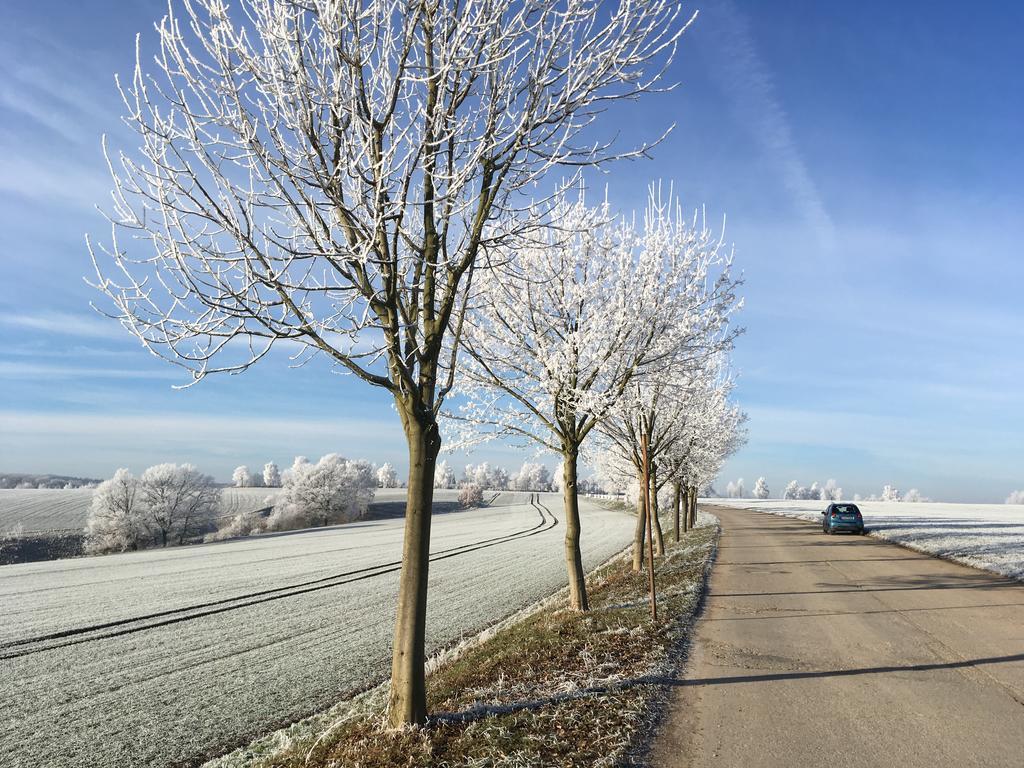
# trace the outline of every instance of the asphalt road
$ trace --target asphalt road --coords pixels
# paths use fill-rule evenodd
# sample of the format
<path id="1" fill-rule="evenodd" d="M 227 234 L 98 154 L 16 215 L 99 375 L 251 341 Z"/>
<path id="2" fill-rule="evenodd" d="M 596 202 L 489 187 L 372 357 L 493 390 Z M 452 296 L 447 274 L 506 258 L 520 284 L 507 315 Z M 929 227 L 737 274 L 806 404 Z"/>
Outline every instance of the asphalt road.
<path id="1" fill-rule="evenodd" d="M 670 710 L 655 746 L 654 762 L 658 767 L 747 766 L 790 768 L 797 766 L 856 766 L 1021 768 L 1024 764 L 1024 585 L 861 536 L 826 536 L 812 523 L 748 511 L 708 507 L 722 520 L 722 538 L 705 608 L 685 672 L 673 687 Z"/>
<path id="2" fill-rule="evenodd" d="M 284 724 L 326 708 L 348 693 L 387 679 L 404 520 L 395 518 L 204 545 L 93 558 L 12 565 L 0 568 L 0 762 L 3 768 L 88 768 L 193 765 Z M 503 494 L 489 508 L 434 515 L 427 646 L 432 650 L 444 646 L 554 592 L 566 583 L 559 496 L 544 494 L 534 504 L 529 494 Z M 628 515 L 582 503 L 584 563 L 592 568 L 626 546 L 634 524 Z"/>

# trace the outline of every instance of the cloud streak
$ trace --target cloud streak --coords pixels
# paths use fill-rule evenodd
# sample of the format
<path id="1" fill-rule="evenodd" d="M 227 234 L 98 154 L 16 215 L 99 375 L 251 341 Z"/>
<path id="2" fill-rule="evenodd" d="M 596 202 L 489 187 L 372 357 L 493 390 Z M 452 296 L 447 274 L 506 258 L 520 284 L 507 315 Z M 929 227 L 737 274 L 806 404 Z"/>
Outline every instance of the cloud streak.
<path id="1" fill-rule="evenodd" d="M 99 317 L 90 315 L 53 311 L 30 314 L 16 314 L 8 308 L 0 318 L 0 324 L 29 331 L 76 337 L 117 340 L 122 341 L 128 337 L 127 332 L 117 323 L 111 320 L 104 320 Z"/>
<path id="2" fill-rule="evenodd" d="M 757 51 L 747 20 L 730 0 L 722 0 L 707 14 L 712 54 L 717 61 L 713 73 L 733 102 L 733 107 L 741 124 L 749 126 L 756 140 L 779 168 L 784 186 L 791 195 L 801 215 L 814 230 L 823 249 L 831 251 L 836 243 L 835 227 L 794 138 L 789 119 L 777 94 L 770 70 Z"/>

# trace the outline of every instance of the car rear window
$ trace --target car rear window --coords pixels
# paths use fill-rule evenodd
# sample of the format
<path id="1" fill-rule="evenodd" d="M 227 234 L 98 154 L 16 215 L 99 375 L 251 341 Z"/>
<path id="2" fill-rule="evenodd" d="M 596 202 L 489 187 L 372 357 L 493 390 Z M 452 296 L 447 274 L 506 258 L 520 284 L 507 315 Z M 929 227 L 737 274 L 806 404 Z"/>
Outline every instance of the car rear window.
<path id="1" fill-rule="evenodd" d="M 854 505 L 836 505 L 834 508 L 835 511 L 841 514 L 854 514 L 859 513 L 859 509 Z"/>

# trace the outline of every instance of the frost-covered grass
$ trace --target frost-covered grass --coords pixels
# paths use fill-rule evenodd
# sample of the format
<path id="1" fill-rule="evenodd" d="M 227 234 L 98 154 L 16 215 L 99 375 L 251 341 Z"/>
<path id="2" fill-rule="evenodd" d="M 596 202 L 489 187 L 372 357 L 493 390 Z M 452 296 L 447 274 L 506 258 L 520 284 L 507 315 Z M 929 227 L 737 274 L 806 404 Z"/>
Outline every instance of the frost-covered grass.
<path id="1" fill-rule="evenodd" d="M 696 606 L 717 535 L 713 519 L 701 515 L 702 527 L 689 533 L 680 544 L 672 544 L 658 567 L 662 623 L 652 627 L 648 610 L 645 574 L 633 574 L 628 557 L 618 557 L 587 578 L 592 610 L 587 615 L 568 611 L 563 593 L 519 617 L 489 631 L 434 664 L 428 682 L 429 709 L 434 714 L 427 726 L 394 732 L 382 728 L 387 689 L 384 685 L 206 765 L 210 768 L 321 768 L 340 766 L 384 768 L 442 766 L 505 768 L 533 766 L 609 766 L 625 764 L 651 720 L 653 707 L 663 695 L 659 680 L 673 671 L 673 652 L 684 638 Z"/>
<path id="2" fill-rule="evenodd" d="M 4 768 L 51 766 L 144 766 L 191 765 L 331 706 L 338 700 L 379 683 L 388 674 L 398 572 L 378 567 L 401 559 L 402 518 L 387 518 L 325 528 L 258 536 L 219 543 L 69 560 L 9 565 L 0 569 L 0 762 Z M 565 582 L 562 527 L 528 503 L 528 495 L 504 494 L 490 507 L 435 515 L 431 548 L 436 552 L 509 535 L 515 537 L 435 561 L 431 566 L 427 644 L 433 653 L 558 590 Z M 585 562 L 591 569 L 622 549 L 631 538 L 631 518 L 587 503 L 583 508 Z M 118 621 L 126 623 L 58 639 L 11 645 L 44 635 Z M 363 569 L 371 570 L 299 591 L 293 586 Z M 561 519 L 559 497 L 545 494 L 542 502 Z M 180 613 L 149 620 L 140 616 L 170 609 Z M 223 601 L 207 610 L 195 605 Z"/>
<path id="3" fill-rule="evenodd" d="M 1024 505 L 881 502 L 856 502 L 862 512 L 866 528 L 869 534 L 915 550 L 1024 581 Z M 783 500 L 708 499 L 706 503 L 741 508 L 746 508 L 820 523 L 822 511 L 828 502 Z"/>

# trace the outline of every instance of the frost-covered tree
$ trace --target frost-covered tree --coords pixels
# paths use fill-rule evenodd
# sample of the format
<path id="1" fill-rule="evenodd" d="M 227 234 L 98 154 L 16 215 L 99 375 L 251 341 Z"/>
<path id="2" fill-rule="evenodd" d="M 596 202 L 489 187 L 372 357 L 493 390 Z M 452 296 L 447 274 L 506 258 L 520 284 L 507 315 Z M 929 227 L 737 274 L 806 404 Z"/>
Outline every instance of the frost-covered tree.
<path id="1" fill-rule="evenodd" d="M 448 465 L 447 461 L 443 460 L 437 465 L 434 478 L 435 488 L 444 489 L 454 489 L 457 485 L 457 479 L 454 470 Z"/>
<path id="2" fill-rule="evenodd" d="M 822 487 L 820 498 L 827 501 L 841 501 L 843 497 L 842 488 L 838 487 L 836 480 L 830 478 L 826 482 L 823 488 Z"/>
<path id="3" fill-rule="evenodd" d="M 308 356 L 322 355 L 339 368 L 391 393 L 407 438 L 410 470 L 389 706 L 391 724 L 422 723 L 427 715 L 423 666 L 433 471 L 441 443 L 436 418 L 453 382 L 452 334 L 459 334 L 467 284 L 492 250 L 532 225 L 521 213 L 524 200 L 551 168 L 596 165 L 616 157 L 616 150 L 587 129 L 614 100 L 636 98 L 657 83 L 684 27 L 680 3 L 671 0 L 631 2 L 471 0 L 461 3 L 407 3 L 390 0 L 191 0 L 169 3 L 168 14 L 157 27 L 159 51 L 145 67 L 140 55 L 133 78 L 119 84 L 127 112 L 124 122 L 138 134 L 139 151 L 108 155 L 115 180 L 112 243 L 91 249 L 100 287 L 113 301 L 113 314 L 154 353 L 190 370 L 196 382 L 211 373 L 245 371 L 282 342 Z"/>
<path id="4" fill-rule="evenodd" d="M 767 485 L 766 477 L 762 476 L 757 479 L 753 492 L 755 498 L 763 500 L 770 498 L 770 491 Z"/>
<path id="5" fill-rule="evenodd" d="M 483 492 L 479 485 L 472 483 L 466 483 L 460 488 L 458 498 L 460 505 L 465 508 L 478 507 L 483 504 Z"/>
<path id="6" fill-rule="evenodd" d="M 1011 492 L 1004 502 L 1007 504 L 1020 504 L 1024 505 L 1024 490 L 1017 490 Z"/>
<path id="7" fill-rule="evenodd" d="M 648 381 L 641 382 L 617 405 L 611 418 L 602 423 L 600 430 L 614 445 L 621 457 L 633 467 L 636 486 L 639 490 L 633 548 L 633 569 L 639 571 L 643 566 L 647 519 L 656 545 L 662 539 L 658 517 L 658 492 L 670 480 L 674 483 L 673 513 L 677 523 L 691 524 L 695 521 L 697 489 L 707 486 L 718 473 L 724 460 L 742 444 L 745 416 L 728 401 L 733 384 L 726 374 L 724 350 L 719 349 L 706 357 L 691 360 L 689 366 L 666 367 Z M 731 345 L 730 334 L 722 337 L 726 346 Z M 700 349 L 701 341 L 695 339 L 692 349 Z M 714 349 L 713 339 L 702 342 Z M 684 503 L 687 511 L 681 514 Z"/>
<path id="8" fill-rule="evenodd" d="M 615 217 L 607 204 L 589 207 L 582 194 L 558 196 L 546 225 L 475 283 L 463 338 L 463 376 L 456 391 L 464 398 L 455 420 L 473 430 L 465 440 L 512 437 L 528 441 L 561 457 L 566 556 L 571 606 L 585 611 L 587 607 L 580 546 L 581 529 L 578 502 L 578 460 L 586 439 L 611 410 L 634 379 L 664 367 L 692 341 L 709 337 L 708 328 L 719 329 L 725 316 L 722 307 L 731 306 L 733 282 L 715 273 L 727 273 L 728 255 L 703 222 L 684 218 L 676 202 L 653 189 L 640 227 L 632 217 Z"/>
<path id="9" fill-rule="evenodd" d="M 512 489 L 518 491 L 534 491 L 545 492 L 551 490 L 551 479 L 550 472 L 547 467 L 540 463 L 528 461 L 523 463 L 519 471 L 512 477 L 511 482 Z"/>
<path id="10" fill-rule="evenodd" d="M 736 487 L 735 482 L 729 481 L 726 486 L 725 494 L 727 498 L 737 498 Z"/>
<path id="11" fill-rule="evenodd" d="M 280 487 L 282 483 L 281 475 L 278 465 L 273 462 L 268 462 L 264 465 L 263 472 L 263 483 L 265 487 Z"/>
<path id="12" fill-rule="evenodd" d="M 90 554 L 136 550 L 146 545 L 147 531 L 143 518 L 142 504 L 138 488 L 138 480 L 125 468 L 119 468 L 111 479 L 104 481 L 94 490 L 85 532 L 84 550 Z"/>
<path id="13" fill-rule="evenodd" d="M 376 475 L 377 485 L 382 488 L 394 488 L 398 487 L 398 476 L 393 466 L 388 461 L 376 470 Z"/>
<path id="14" fill-rule="evenodd" d="M 494 490 L 509 490 L 511 479 L 508 470 L 501 466 L 493 467 L 490 477 L 490 488 Z"/>
<path id="15" fill-rule="evenodd" d="M 931 501 L 926 497 L 916 488 L 912 488 L 903 495 L 902 502 L 915 503 L 921 503 Z"/>
<path id="16" fill-rule="evenodd" d="M 902 495 L 898 489 L 891 485 L 885 485 L 882 490 L 879 500 L 885 502 L 898 502 L 902 500 Z"/>
<path id="17" fill-rule="evenodd" d="M 179 545 L 198 536 L 211 525 L 219 510 L 221 493 L 211 477 L 200 472 L 190 464 L 178 465 L 168 463 L 149 467 L 137 479 L 126 469 L 119 469 L 112 478 L 100 484 L 94 492 L 86 529 L 85 552 L 96 553 L 132 550 L 153 546 Z"/>
<path id="18" fill-rule="evenodd" d="M 796 480 L 792 480 L 787 485 L 784 491 L 783 499 L 790 500 L 795 500 L 800 498 L 799 493 L 800 486 Z"/>
<path id="19" fill-rule="evenodd" d="M 491 468 L 488 462 L 483 462 L 478 465 L 468 464 L 463 471 L 462 485 L 476 484 L 480 489 L 489 487 L 491 478 Z"/>
<path id="20" fill-rule="evenodd" d="M 157 544 L 165 547 L 169 544 L 183 544 L 186 540 L 197 536 L 212 523 L 218 512 L 221 498 L 221 490 L 216 486 L 212 477 L 202 473 L 190 464 L 176 465 L 171 462 L 150 467 L 139 476 L 138 491 L 144 510 L 144 524 Z"/>
<path id="21" fill-rule="evenodd" d="M 735 498 L 746 498 L 746 493 L 744 481 L 741 477 L 737 482 L 735 488 Z"/>
<path id="22" fill-rule="evenodd" d="M 232 483 L 234 486 L 239 488 L 252 486 L 252 475 L 247 466 L 242 465 L 237 467 L 236 467 L 232 474 Z"/>
<path id="23" fill-rule="evenodd" d="M 273 512 L 267 522 L 267 527 L 275 531 L 334 524 L 351 521 L 365 514 L 374 494 L 377 483 L 372 464 L 362 460 L 348 460 L 338 454 L 327 454 L 314 465 L 301 457 L 285 475 L 281 492 L 278 496 Z"/>

